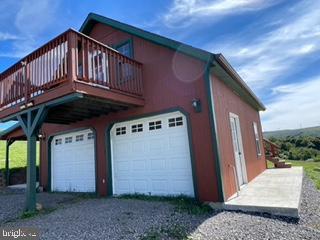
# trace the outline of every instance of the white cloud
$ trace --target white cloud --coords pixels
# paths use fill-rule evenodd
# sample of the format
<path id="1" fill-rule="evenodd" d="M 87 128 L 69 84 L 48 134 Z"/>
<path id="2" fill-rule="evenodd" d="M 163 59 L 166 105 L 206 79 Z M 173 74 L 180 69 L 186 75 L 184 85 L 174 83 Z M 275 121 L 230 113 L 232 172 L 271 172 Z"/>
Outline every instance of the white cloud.
<path id="1" fill-rule="evenodd" d="M 294 84 L 289 84 L 277 86 L 273 88 L 272 89 L 272 93 L 275 94 L 282 94 L 293 93 L 299 89 L 300 88 L 300 84 L 298 83 Z"/>
<path id="2" fill-rule="evenodd" d="M 0 53 L 0 57 L 22 58 L 31 52 L 42 43 L 43 39 L 46 39 L 46 34 L 49 28 L 55 24 L 56 19 L 55 19 L 60 0 L 50 1 L 52 0 L 29 0 L 15 1 L 5 0 L 1 3 L 0 10 L 5 9 L 11 13 L 0 16 L 1 22 L 13 22 L 14 24 L 10 26 L 2 26 L 1 28 L 9 30 L 14 33 L 0 32 L 0 41 L 10 41 L 11 46 L 6 49 L 2 49 Z"/>
<path id="3" fill-rule="evenodd" d="M 48 26 L 48 25 L 53 23 L 56 10 L 60 0 L 50 1 L 52 0 L 23 0 L 22 4 L 19 10 L 16 15 L 15 21 L 15 25 L 18 30 L 22 33 L 30 37 L 33 37 L 45 30 Z"/>
<path id="4" fill-rule="evenodd" d="M 319 54 L 320 50 L 319 40 L 320 34 L 320 11 L 317 0 L 312 0 L 308 1 L 304 1 L 295 5 L 280 17 L 288 20 L 283 20 L 277 23 L 274 29 L 254 39 L 252 43 L 248 43 L 246 38 L 234 41 L 232 40 L 226 44 L 222 43 L 220 47 L 213 44 L 210 48 L 214 52 L 218 50 L 222 51 L 234 64 L 240 75 L 253 87 L 258 90 L 264 88 L 270 84 L 275 84 L 281 82 L 286 75 L 307 66 L 309 62 L 320 58 Z M 243 31 L 244 37 L 247 33 Z"/>
<path id="5" fill-rule="evenodd" d="M 320 75 L 299 84 L 292 84 L 279 86 L 273 89 L 273 93 L 275 93 L 273 102 L 267 105 L 267 111 L 262 113 L 262 117 L 263 127 L 265 131 L 283 129 L 290 129 L 304 127 L 309 127 L 317 125 L 320 125 L 320 100 L 319 96 L 320 82 Z"/>
<path id="6" fill-rule="evenodd" d="M 11 34 L 6 32 L 0 32 L 0 41 L 15 40 L 19 39 L 20 38 L 16 35 Z"/>
<path id="7" fill-rule="evenodd" d="M 261 0 L 175 0 L 173 4 L 167 13 L 163 17 L 164 22 L 167 26 L 174 27 L 184 27 L 191 24 L 191 23 L 200 18 L 211 16 L 215 19 L 227 15 L 236 14 L 240 14 L 244 12 L 260 10 L 271 6 L 279 2 L 279 0 L 271 0 L 267 1 Z"/>
<path id="8" fill-rule="evenodd" d="M 26 38 L 22 40 L 22 38 L 17 39 L 13 40 L 12 47 L 6 51 L 2 52 L 0 52 L 0 57 L 4 57 L 21 59 L 22 58 L 34 51 L 37 45 L 38 45 L 36 41 L 34 39 L 30 38 Z"/>

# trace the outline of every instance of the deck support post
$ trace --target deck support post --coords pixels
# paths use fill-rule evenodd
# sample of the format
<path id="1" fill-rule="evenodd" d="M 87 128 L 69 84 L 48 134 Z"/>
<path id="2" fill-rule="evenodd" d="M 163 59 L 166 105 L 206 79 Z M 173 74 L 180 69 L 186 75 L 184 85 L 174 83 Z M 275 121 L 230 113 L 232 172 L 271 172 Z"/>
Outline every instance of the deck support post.
<path id="1" fill-rule="evenodd" d="M 27 111 L 27 112 L 17 116 L 17 117 L 22 128 L 27 137 L 27 180 L 26 199 L 26 203 L 25 210 L 31 212 L 36 210 L 36 147 L 37 135 L 44 121 L 47 114 L 47 110 L 42 106 L 42 107 L 33 110 Z"/>
<path id="2" fill-rule="evenodd" d="M 10 149 L 10 145 L 14 143 L 15 140 L 11 139 L 8 139 L 6 142 L 6 153 L 5 166 L 6 186 L 10 185 L 10 172 L 9 163 Z"/>

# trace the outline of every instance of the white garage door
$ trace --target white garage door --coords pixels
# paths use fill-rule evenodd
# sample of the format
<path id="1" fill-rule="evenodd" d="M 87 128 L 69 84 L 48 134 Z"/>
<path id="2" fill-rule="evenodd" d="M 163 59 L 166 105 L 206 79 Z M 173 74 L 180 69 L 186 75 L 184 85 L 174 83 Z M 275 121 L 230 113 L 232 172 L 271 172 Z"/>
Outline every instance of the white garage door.
<path id="1" fill-rule="evenodd" d="M 194 193 L 191 162 L 186 119 L 179 111 L 174 113 L 166 114 L 115 124 L 111 131 L 112 159 L 113 194 L 131 194 L 135 193 L 155 195 L 182 195 L 194 196 Z"/>
<path id="2" fill-rule="evenodd" d="M 56 136 L 53 139 L 51 146 L 51 175 L 52 191 L 75 192 L 95 192 L 95 164 L 94 141 L 94 133 L 90 130 L 84 130 Z"/>

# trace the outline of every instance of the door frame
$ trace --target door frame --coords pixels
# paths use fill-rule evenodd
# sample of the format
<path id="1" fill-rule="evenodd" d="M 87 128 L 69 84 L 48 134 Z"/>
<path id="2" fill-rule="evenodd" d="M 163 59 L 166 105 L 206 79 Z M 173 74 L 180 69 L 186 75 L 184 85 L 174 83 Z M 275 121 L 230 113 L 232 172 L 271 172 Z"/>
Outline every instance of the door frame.
<path id="1" fill-rule="evenodd" d="M 232 139 L 234 137 L 232 135 L 231 124 L 230 119 L 233 118 L 235 119 L 236 125 L 237 135 L 239 143 L 239 147 L 241 152 L 240 159 L 241 171 L 242 173 L 243 183 L 241 186 L 237 178 L 238 186 L 239 188 L 248 183 L 247 170 L 246 166 L 246 162 L 244 154 L 243 141 L 241 132 L 240 119 L 238 115 L 231 112 L 229 113 L 229 117 L 230 131 L 231 137 Z M 237 164 L 235 163 L 236 159 L 235 155 L 234 157 L 234 160 L 235 168 L 237 168 Z M 232 143 L 233 154 L 234 156 L 234 147 Z M 233 141 L 233 139 L 232 140 L 233 143 Z M 234 177 L 236 178 L 236 176 Z M 237 172 L 237 169 L 236 170 Z"/>
<path id="2" fill-rule="evenodd" d="M 175 107 L 173 108 L 165 109 L 165 110 L 138 115 L 117 121 L 112 122 L 107 126 L 105 135 L 106 143 L 105 151 L 106 151 L 107 162 L 106 167 L 107 165 L 107 196 L 113 196 L 113 185 L 112 156 L 111 135 L 111 131 L 114 125 L 119 123 L 124 122 L 135 120 L 142 118 L 152 117 L 154 116 L 171 113 L 178 112 L 185 116 L 186 120 L 188 136 L 189 146 L 190 157 L 191 161 L 192 175 L 194 194 L 194 198 L 199 201 L 197 178 L 196 170 L 196 166 L 194 154 L 194 148 L 192 138 L 192 132 L 190 120 L 190 114 L 181 107 Z"/>

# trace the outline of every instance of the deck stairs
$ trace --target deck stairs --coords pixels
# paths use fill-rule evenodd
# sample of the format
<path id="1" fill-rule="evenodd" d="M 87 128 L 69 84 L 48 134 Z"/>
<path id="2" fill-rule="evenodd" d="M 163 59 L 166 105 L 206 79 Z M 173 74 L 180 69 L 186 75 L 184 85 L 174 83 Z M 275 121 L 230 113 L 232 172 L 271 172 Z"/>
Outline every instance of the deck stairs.
<path id="1" fill-rule="evenodd" d="M 275 168 L 291 168 L 291 163 L 286 162 L 286 161 L 279 158 L 280 147 L 274 143 L 267 139 L 263 139 L 264 144 L 265 152 L 266 159 L 273 163 Z"/>

